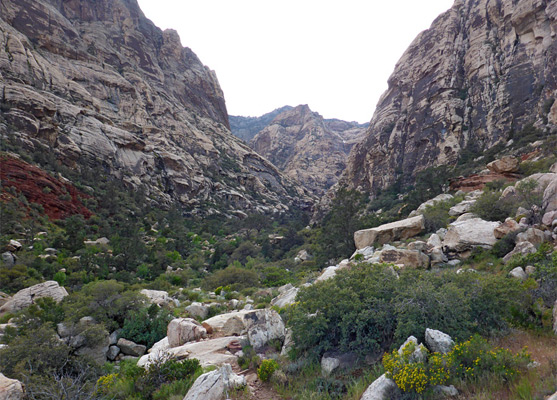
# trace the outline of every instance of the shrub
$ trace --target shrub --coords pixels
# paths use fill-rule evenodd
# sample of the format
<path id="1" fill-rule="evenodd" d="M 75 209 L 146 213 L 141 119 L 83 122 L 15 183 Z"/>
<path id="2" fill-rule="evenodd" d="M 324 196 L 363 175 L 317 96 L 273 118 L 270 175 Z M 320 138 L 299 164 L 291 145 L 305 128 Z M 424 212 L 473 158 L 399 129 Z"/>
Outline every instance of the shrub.
<path id="1" fill-rule="evenodd" d="M 153 304 L 148 308 L 144 308 L 137 311 L 133 311 L 125 320 L 122 329 L 121 336 L 138 343 L 145 344 L 149 349 L 156 342 L 165 337 L 167 332 L 167 326 L 171 319 L 171 313 Z"/>
<path id="2" fill-rule="evenodd" d="M 514 209 L 516 208 L 510 200 L 500 199 L 501 192 L 492 190 L 486 188 L 483 193 L 472 206 L 471 211 L 482 219 L 492 221 L 503 221 L 512 214 Z"/>
<path id="3" fill-rule="evenodd" d="M 260 366 L 257 371 L 258 376 L 261 381 L 266 382 L 270 379 L 275 370 L 279 367 L 278 363 L 274 360 L 270 359 L 265 359 L 267 360 L 263 360 Z"/>
<path id="4" fill-rule="evenodd" d="M 217 271 L 205 279 L 204 286 L 209 289 L 213 289 L 222 286 L 230 285 L 233 290 L 241 290 L 248 287 L 253 287 L 259 285 L 259 279 L 257 273 L 254 271 L 232 266 L 231 266 L 221 270 Z"/>

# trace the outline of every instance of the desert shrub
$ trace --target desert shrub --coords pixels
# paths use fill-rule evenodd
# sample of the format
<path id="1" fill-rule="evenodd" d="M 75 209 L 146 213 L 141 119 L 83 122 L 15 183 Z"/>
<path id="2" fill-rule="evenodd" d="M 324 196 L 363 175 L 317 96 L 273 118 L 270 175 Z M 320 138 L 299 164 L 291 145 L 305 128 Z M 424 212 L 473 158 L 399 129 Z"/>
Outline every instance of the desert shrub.
<path id="1" fill-rule="evenodd" d="M 258 275 L 255 271 L 233 266 L 230 266 L 225 269 L 216 271 L 205 279 L 204 286 L 208 289 L 214 289 L 220 286 L 225 286 L 230 285 L 233 290 L 241 290 L 245 288 L 257 286 L 259 283 L 259 279 Z"/>
<path id="2" fill-rule="evenodd" d="M 506 329 L 513 310 L 523 301 L 520 296 L 523 291 L 519 283 L 506 277 L 487 274 L 458 274 L 448 271 L 436 274 L 423 271 L 401 270 L 399 280 L 386 266 L 374 266 L 360 264 L 349 269 L 341 271 L 333 278 L 300 290 L 297 305 L 287 311 L 298 351 L 317 356 L 328 350 L 355 351 L 363 355 L 376 353 L 389 348 L 394 341 L 402 341 L 412 334 L 424 341 L 423 333 L 427 327 L 435 327 L 458 339 L 464 339 L 475 333 L 488 334 Z"/>
<path id="3" fill-rule="evenodd" d="M 262 361 L 257 371 L 258 376 L 261 381 L 266 382 L 270 379 L 275 370 L 278 369 L 279 365 L 278 364 L 275 360 L 271 359 L 267 359 Z"/>
<path id="4" fill-rule="evenodd" d="M 242 351 L 243 355 L 238 358 L 238 363 L 242 369 L 247 369 L 251 368 L 253 369 L 257 369 L 261 363 L 261 360 L 253 348 L 253 347 L 248 345 L 243 347 Z"/>
<path id="5" fill-rule="evenodd" d="M 515 240 L 518 232 L 511 232 L 496 242 L 494 246 L 492 247 L 491 252 L 494 255 L 501 258 L 513 250 L 515 246 Z"/>
<path id="6" fill-rule="evenodd" d="M 175 395 L 183 398 L 195 380 L 203 372 L 197 359 L 188 359 L 181 361 L 169 359 L 163 359 L 149 365 L 146 370 L 136 365 L 136 361 L 122 361 L 120 365 L 120 371 L 100 377 L 97 382 L 98 389 L 104 398 L 121 399 L 142 399 L 148 400 L 166 399 Z"/>
<path id="7" fill-rule="evenodd" d="M 472 206 L 471 211 L 482 219 L 490 221 L 503 221 L 512 214 L 514 209 L 516 209 L 515 205 L 510 200 L 500 199 L 501 193 L 500 191 L 491 190 L 486 188 L 483 193 Z"/>
<path id="8" fill-rule="evenodd" d="M 438 202 L 433 205 L 426 207 L 423 213 L 426 232 L 435 232 L 441 228 L 446 228 L 449 223 L 450 223 L 451 217 L 449 214 L 449 209 L 454 205 L 458 203 L 461 198 L 454 198 L 447 201 Z"/>
<path id="9" fill-rule="evenodd" d="M 433 386 L 468 381 L 472 382 L 494 380 L 504 383 L 511 381 L 526 369 L 531 360 L 529 353 L 524 349 L 516 355 L 506 349 L 493 347 L 484 339 L 476 334 L 467 341 L 456 344 L 451 351 L 446 354 L 435 353 L 429 354 L 422 348 L 425 357 L 423 361 L 412 360 L 411 356 L 417 347 L 414 343 L 408 343 L 401 351 L 395 350 L 391 353 L 386 353 L 383 358 L 383 363 L 388 377 L 394 380 L 401 391 L 417 394 L 423 393 Z"/>
<path id="10" fill-rule="evenodd" d="M 138 343 L 145 344 L 149 349 L 156 342 L 160 340 L 166 336 L 168 324 L 172 318 L 170 312 L 153 304 L 150 307 L 131 312 L 124 322 L 122 330 L 121 336 Z"/>
<path id="11" fill-rule="evenodd" d="M 97 322 L 102 323 L 106 326 L 107 330 L 112 331 L 122 326 L 126 318 L 131 312 L 136 311 L 143 307 L 144 301 L 144 297 L 137 292 L 125 289 L 124 285 L 113 280 L 92 282 L 84 286 L 80 292 L 76 292 L 65 298 L 62 303 L 66 315 L 76 321 L 82 317 L 87 316 L 92 316 Z"/>

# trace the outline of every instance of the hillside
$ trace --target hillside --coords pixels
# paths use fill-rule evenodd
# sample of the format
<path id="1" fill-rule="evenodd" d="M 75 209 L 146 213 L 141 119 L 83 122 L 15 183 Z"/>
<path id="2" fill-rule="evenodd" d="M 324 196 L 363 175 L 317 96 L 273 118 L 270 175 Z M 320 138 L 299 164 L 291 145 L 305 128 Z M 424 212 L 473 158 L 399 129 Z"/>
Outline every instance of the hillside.
<path id="1" fill-rule="evenodd" d="M 280 113 L 250 141 L 250 146 L 258 153 L 270 161 L 285 174 L 316 194 L 321 195 L 329 188 L 334 185 L 345 168 L 347 156 L 353 145 L 359 141 L 365 132 L 366 125 L 332 119 L 327 120 L 317 113 L 310 110 L 307 105 L 301 105 Z"/>
<path id="2" fill-rule="evenodd" d="M 191 49 L 182 47 L 177 32 L 170 30 L 162 31 L 144 16 L 135 1 L 119 0 L 113 1 L 7 1 L 0 4 L 0 39 L 3 44 L 0 52 L 1 136 L 15 146 L 24 147 L 29 151 L 53 153 L 65 165 L 78 169 L 83 165 L 101 165 L 111 174 L 134 188 L 141 186 L 153 200 L 167 207 L 177 202 L 192 212 L 282 212 L 291 206 L 306 207 L 311 199 L 271 165 L 230 133 L 225 101 L 215 73 L 203 65 Z"/>
<path id="3" fill-rule="evenodd" d="M 230 116 L 229 117 L 231 132 L 237 137 L 248 143 L 263 129 L 268 126 L 275 117 L 285 111 L 292 109 L 292 106 L 284 106 L 258 117 Z"/>
<path id="4" fill-rule="evenodd" d="M 429 167 L 447 164 L 455 165 L 463 153 L 472 153 L 477 157 L 496 144 L 519 139 L 525 126 L 532 124 L 546 135 L 557 135 L 557 71 L 555 66 L 557 55 L 557 42 L 553 39 L 557 28 L 557 3 L 550 1 L 526 0 L 518 1 L 510 0 L 496 1 L 482 0 L 466 1 L 458 0 L 449 10 L 438 17 L 427 30 L 418 35 L 400 59 L 388 81 L 388 88 L 379 101 L 364 140 L 353 148 L 341 183 L 374 194 L 400 180 L 407 184 L 413 182 L 417 173 Z"/>

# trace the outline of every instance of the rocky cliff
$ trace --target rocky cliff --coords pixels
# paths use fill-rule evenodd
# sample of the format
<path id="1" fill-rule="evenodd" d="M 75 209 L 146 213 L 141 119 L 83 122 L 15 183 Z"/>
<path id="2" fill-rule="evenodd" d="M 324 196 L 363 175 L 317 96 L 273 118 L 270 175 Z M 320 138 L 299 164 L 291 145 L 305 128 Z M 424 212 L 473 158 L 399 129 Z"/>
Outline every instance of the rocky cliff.
<path id="1" fill-rule="evenodd" d="M 345 168 L 348 155 L 353 145 L 362 137 L 366 130 L 366 125 L 338 120 L 326 120 L 316 112 L 312 112 L 306 104 L 282 112 L 267 126 L 262 130 L 251 140 L 250 145 L 255 151 L 269 160 L 288 176 L 298 181 L 306 188 L 319 195 L 336 183 L 339 177 Z"/>
<path id="2" fill-rule="evenodd" d="M 102 165 L 109 172 L 134 187 L 143 184 L 151 198 L 166 204 L 177 200 L 195 212 L 202 209 L 280 211 L 297 202 L 304 206 L 309 199 L 274 167 L 231 134 L 223 95 L 214 72 L 205 67 L 190 49 L 182 47 L 177 32 L 170 30 L 162 31 L 143 15 L 135 0 L 3 0 L 0 4 L 0 132 L 4 138 L 35 152 L 45 151 L 54 152 L 61 162 L 76 168 L 85 163 Z"/>
<path id="3" fill-rule="evenodd" d="M 246 143 L 253 139 L 257 134 L 272 122 L 274 118 L 283 112 L 294 108 L 290 106 L 283 106 L 261 116 L 257 117 L 231 116 L 230 114 L 229 119 L 231 131 L 235 136 L 241 139 Z"/>
<path id="4" fill-rule="evenodd" d="M 418 35 L 399 61 L 388 81 L 388 89 L 380 99 L 365 139 L 354 147 L 341 183 L 349 187 L 372 192 L 390 185 L 400 178 L 408 182 L 420 171 L 430 166 L 455 163 L 464 148 L 479 152 L 518 135 L 525 125 L 531 123 L 549 135 L 555 134 L 557 122 L 557 54 L 557 2 L 548 0 L 456 0 L 452 8 L 437 18 L 429 29 Z"/>

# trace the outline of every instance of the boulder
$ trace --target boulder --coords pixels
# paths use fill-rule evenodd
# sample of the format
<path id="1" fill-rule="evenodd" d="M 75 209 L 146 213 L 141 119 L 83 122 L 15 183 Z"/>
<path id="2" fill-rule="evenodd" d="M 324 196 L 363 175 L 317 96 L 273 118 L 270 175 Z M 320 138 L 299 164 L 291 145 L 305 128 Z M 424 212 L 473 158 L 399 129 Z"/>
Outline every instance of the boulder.
<path id="1" fill-rule="evenodd" d="M 98 364 L 100 365 L 104 364 L 107 360 L 107 355 L 109 348 L 109 338 L 107 333 L 106 336 L 100 338 L 93 343 L 89 343 L 84 335 L 79 335 L 72 337 L 72 341 L 69 342 L 72 347 L 79 347 L 75 352 L 76 355 L 81 356 L 85 356 L 90 358 Z M 72 345 L 80 344 L 81 347 Z"/>
<path id="2" fill-rule="evenodd" d="M 458 391 L 453 385 L 449 386 L 439 385 L 437 385 L 433 387 L 433 391 L 436 396 L 444 398 L 445 397 L 454 397 L 458 396 L 459 392 Z"/>
<path id="3" fill-rule="evenodd" d="M 84 243 L 86 245 L 96 245 L 105 246 L 109 244 L 109 239 L 105 237 L 102 237 L 95 240 L 85 240 Z"/>
<path id="4" fill-rule="evenodd" d="M 167 334 L 169 346 L 174 347 L 180 346 L 188 342 L 194 341 L 206 337 L 207 333 L 205 328 L 197 321 L 191 318 L 178 318 L 171 320 L 167 328 Z"/>
<path id="5" fill-rule="evenodd" d="M 505 156 L 500 159 L 495 160 L 487 164 L 487 168 L 492 172 L 497 173 L 513 173 L 518 171 L 519 164 L 520 162 L 518 158 L 510 156 Z"/>
<path id="6" fill-rule="evenodd" d="M 20 381 L 13 379 L 8 378 L 1 373 L 0 374 L 0 400 L 19 400 L 23 399 L 24 395 L 24 386 Z"/>
<path id="7" fill-rule="evenodd" d="M 288 355 L 289 351 L 293 348 L 294 344 L 292 337 L 292 330 L 288 328 L 286 328 L 285 333 L 286 331 L 285 336 L 281 352 L 281 356 L 285 356 Z"/>
<path id="8" fill-rule="evenodd" d="M 407 249 L 409 250 L 426 251 L 427 247 L 427 243 L 423 241 L 417 240 L 418 241 L 414 241 L 408 244 Z"/>
<path id="9" fill-rule="evenodd" d="M 7 312 L 15 312 L 23 309 L 33 304 L 35 300 L 40 298 L 49 297 L 59 303 L 64 297 L 68 296 L 68 293 L 65 288 L 60 286 L 57 281 L 46 281 L 46 282 L 34 285 L 28 288 L 23 289 L 18 292 L 8 301 L 0 307 L 0 313 Z"/>
<path id="10" fill-rule="evenodd" d="M 312 259 L 313 257 L 307 250 L 303 249 L 298 252 L 294 260 L 296 261 L 294 262 L 302 262 L 307 261 Z"/>
<path id="11" fill-rule="evenodd" d="M 400 390 L 394 381 L 386 377 L 386 374 L 383 374 L 370 385 L 363 394 L 359 400 L 396 400 L 400 399 L 402 395 Z"/>
<path id="12" fill-rule="evenodd" d="M 453 222 L 460 222 L 468 220 L 475 218 L 477 218 L 477 215 L 469 212 L 468 212 L 458 216 L 458 218 Z"/>
<path id="13" fill-rule="evenodd" d="M 332 278 L 336 275 L 337 271 L 340 267 L 337 265 L 335 266 L 330 266 L 324 269 L 321 274 L 315 281 L 316 282 L 324 281 Z"/>
<path id="14" fill-rule="evenodd" d="M 510 276 L 517 279 L 521 280 L 525 280 L 527 279 L 527 275 L 525 271 L 524 271 L 522 267 L 517 267 L 510 271 L 509 274 Z"/>
<path id="15" fill-rule="evenodd" d="M 427 245 L 432 247 L 434 248 L 439 247 L 439 249 L 442 245 L 442 241 L 438 234 L 433 233 L 429 238 L 427 242 Z"/>
<path id="16" fill-rule="evenodd" d="M 294 304 L 296 297 L 298 293 L 299 289 L 295 287 L 293 287 L 281 293 L 276 297 L 271 300 L 271 305 L 274 306 L 281 308 L 285 307 L 285 306 Z"/>
<path id="17" fill-rule="evenodd" d="M 511 218 L 507 218 L 504 223 L 503 223 L 494 229 L 494 235 L 497 239 L 501 239 L 502 238 L 508 234 L 519 231 L 521 228 L 519 224 L 513 219 Z"/>
<path id="18" fill-rule="evenodd" d="M 524 255 L 531 254 L 536 252 L 536 248 L 532 243 L 524 241 L 525 242 L 520 242 L 516 244 L 514 249 L 503 257 L 503 262 L 506 263 L 515 255 L 517 254 Z"/>
<path id="19" fill-rule="evenodd" d="M 271 309 L 265 309 L 263 310 L 257 310 L 259 313 L 248 314 L 247 317 L 251 319 L 248 330 L 248 336 L 250 343 L 256 351 L 261 349 L 272 340 L 278 340 L 282 342 L 284 340 L 286 332 L 284 322 L 278 313 Z"/>
<path id="20" fill-rule="evenodd" d="M 530 265 L 528 265 L 524 270 L 527 275 L 529 276 L 534 273 L 535 273 L 536 269 L 534 266 Z"/>
<path id="21" fill-rule="evenodd" d="M 415 268 L 427 268 L 429 265 L 429 257 L 420 251 L 414 250 L 395 249 L 393 250 L 382 250 L 380 258 L 380 262 L 385 263 L 401 264 L 406 267 Z"/>
<path id="22" fill-rule="evenodd" d="M 542 219 L 542 223 L 545 225 L 550 227 L 554 225 L 557 220 L 557 210 L 555 211 L 546 212 L 543 216 Z"/>
<path id="23" fill-rule="evenodd" d="M 547 400 L 557 400 L 557 392 L 554 393 L 554 394 L 547 398 Z"/>
<path id="24" fill-rule="evenodd" d="M 424 230 L 424 217 L 420 215 L 418 216 L 409 218 L 391 223 L 368 229 L 356 231 L 354 234 L 354 240 L 357 249 L 362 249 L 368 246 L 372 246 L 376 243 L 381 244 L 389 243 L 398 240 L 404 240 L 416 236 Z"/>
<path id="25" fill-rule="evenodd" d="M 22 249 L 22 244 L 18 241 L 11 239 L 5 247 L 6 250 L 10 252 L 16 252 Z"/>
<path id="26" fill-rule="evenodd" d="M 192 302 L 192 304 L 191 304 L 184 309 L 189 313 L 189 315 L 193 317 L 197 317 L 203 320 L 208 317 L 209 311 L 209 307 L 199 302 Z"/>
<path id="27" fill-rule="evenodd" d="M 350 258 L 350 260 L 355 260 L 356 256 L 360 254 L 363 256 L 363 260 L 366 261 L 372 258 L 374 254 L 374 250 L 375 250 L 373 246 L 368 246 L 361 249 L 356 250 Z"/>
<path id="28" fill-rule="evenodd" d="M 551 174 L 555 176 L 553 180 L 548 184 L 543 193 L 542 208 L 546 213 L 549 212 L 557 211 L 557 174 Z"/>
<path id="29" fill-rule="evenodd" d="M 402 355 L 405 347 L 411 343 L 414 343 L 415 349 L 410 356 L 408 360 L 410 362 L 425 362 L 427 357 L 426 349 L 422 345 L 418 343 L 418 339 L 411 335 L 398 349 L 398 353 Z"/>
<path id="30" fill-rule="evenodd" d="M 246 382 L 244 377 L 233 373 L 230 364 L 224 364 L 220 369 L 214 370 L 201 375 L 195 381 L 183 400 L 223 400 L 225 397 L 225 392 L 229 389 L 245 386 Z"/>
<path id="31" fill-rule="evenodd" d="M 2 260 L 5 267 L 12 267 L 15 265 L 17 258 L 12 252 L 8 251 L 7 251 L 3 253 L 2 254 Z"/>
<path id="32" fill-rule="evenodd" d="M 450 208 L 448 212 L 450 216 L 459 216 L 466 213 L 470 212 L 471 208 L 475 204 L 476 200 L 465 200 L 461 202 Z"/>
<path id="33" fill-rule="evenodd" d="M 136 357 L 140 357 L 144 355 L 146 351 L 146 346 L 138 344 L 132 341 L 122 338 L 120 338 L 117 343 L 117 345 L 123 354 L 132 356 Z"/>
<path id="34" fill-rule="evenodd" d="M 557 333 L 557 300 L 556 300 L 553 307 L 553 330 L 556 335 Z"/>
<path id="35" fill-rule="evenodd" d="M 545 237 L 544 232 L 536 228 L 529 228 L 524 232 L 519 233 L 516 238 L 516 243 L 523 242 L 528 242 L 532 243 L 532 244 L 537 247 L 545 241 Z"/>
<path id="36" fill-rule="evenodd" d="M 108 350 L 106 356 L 110 361 L 114 361 L 116 358 L 120 353 L 120 349 L 118 346 L 114 345 L 110 345 Z"/>
<path id="37" fill-rule="evenodd" d="M 327 352 L 322 356 L 321 363 L 321 367 L 323 374 L 327 376 L 331 374 L 335 369 L 340 368 L 345 368 L 353 366 L 357 360 L 357 355 L 354 353 Z"/>
<path id="38" fill-rule="evenodd" d="M 446 263 L 448 262 L 448 258 L 442 250 L 442 249 L 438 247 L 434 247 L 429 253 L 430 263 L 432 266 Z"/>
<path id="39" fill-rule="evenodd" d="M 147 297 L 149 302 L 153 304 L 157 304 L 158 306 L 162 306 L 168 304 L 171 300 L 168 294 L 168 293 L 169 292 L 157 290 L 143 289 L 139 292 Z"/>
<path id="40" fill-rule="evenodd" d="M 427 207 L 432 206 L 439 202 L 450 201 L 453 197 L 453 196 L 449 194 L 440 194 L 434 198 L 427 201 L 421 204 L 416 210 L 412 211 L 409 215 L 409 217 L 412 217 L 423 214 Z"/>
<path id="41" fill-rule="evenodd" d="M 444 353 L 445 354 L 449 352 L 452 348 L 454 346 L 454 342 L 450 336 L 440 331 L 427 328 L 425 332 L 425 340 L 428 347 L 432 352 Z"/>
<path id="42" fill-rule="evenodd" d="M 494 235 L 494 229 L 499 226 L 499 222 L 493 222 L 485 221 L 479 218 L 475 218 L 464 221 L 454 222 L 450 224 L 443 243 L 443 248 L 445 252 L 463 252 L 477 246 L 488 248 L 492 247 L 497 241 Z"/>

